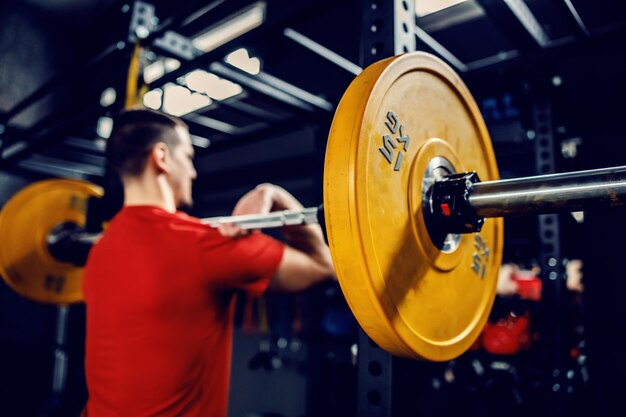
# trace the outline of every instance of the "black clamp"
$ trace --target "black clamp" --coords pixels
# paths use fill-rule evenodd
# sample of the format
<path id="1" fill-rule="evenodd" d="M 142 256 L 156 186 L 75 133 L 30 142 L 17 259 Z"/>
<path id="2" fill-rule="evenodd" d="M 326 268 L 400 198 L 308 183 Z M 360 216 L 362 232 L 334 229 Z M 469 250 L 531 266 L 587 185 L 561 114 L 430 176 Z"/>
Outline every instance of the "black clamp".
<path id="1" fill-rule="evenodd" d="M 83 267 L 86 263 L 90 249 L 101 234 L 86 233 L 78 224 L 71 222 L 67 222 L 59 225 L 52 229 L 47 237 L 47 249 L 54 259 L 60 262 L 69 263 L 78 267 Z"/>
<path id="2" fill-rule="evenodd" d="M 474 209 L 470 204 L 469 199 L 474 183 L 481 182 L 476 172 L 468 172 L 449 175 L 435 182 L 432 186 L 429 192 L 429 201 L 425 206 L 427 222 L 435 225 L 437 229 L 445 231 L 447 233 L 474 233 L 480 231 L 485 219 L 477 215 Z"/>

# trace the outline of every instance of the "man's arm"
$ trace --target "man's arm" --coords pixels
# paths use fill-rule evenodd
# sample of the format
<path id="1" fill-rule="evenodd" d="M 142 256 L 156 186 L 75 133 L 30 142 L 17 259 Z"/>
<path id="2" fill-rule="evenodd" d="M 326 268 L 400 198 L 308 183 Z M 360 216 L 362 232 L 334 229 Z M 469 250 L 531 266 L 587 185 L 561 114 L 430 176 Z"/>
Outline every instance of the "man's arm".
<path id="1" fill-rule="evenodd" d="M 325 241 L 321 227 L 317 225 L 304 225 L 300 226 L 288 226 L 283 228 L 283 235 L 287 243 L 282 260 L 270 284 L 271 290 L 288 292 L 303 290 L 327 279 L 336 279 L 329 249 Z M 258 213 L 262 214 L 278 210 L 302 210 L 303 206 L 292 195 L 282 188 L 272 184 L 261 184 L 241 198 L 235 207 L 232 214 L 237 215 Z M 233 225 L 222 225 L 219 230 L 226 236 L 239 236 L 248 233 Z"/>

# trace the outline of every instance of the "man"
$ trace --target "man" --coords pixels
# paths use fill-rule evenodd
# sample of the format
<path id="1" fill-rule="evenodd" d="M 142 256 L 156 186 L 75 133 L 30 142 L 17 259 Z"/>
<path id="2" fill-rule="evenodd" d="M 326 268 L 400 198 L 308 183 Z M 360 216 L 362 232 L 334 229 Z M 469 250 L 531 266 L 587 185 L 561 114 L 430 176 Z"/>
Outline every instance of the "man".
<path id="1" fill-rule="evenodd" d="M 131 110 L 119 114 L 107 146 L 108 163 L 120 174 L 124 190 L 124 206 L 108 225 L 101 239 L 90 252 L 84 275 L 84 292 L 87 311 L 86 350 L 86 375 L 89 398 L 85 411 L 87 417 L 128 416 L 226 416 L 236 289 L 259 295 L 268 288 L 286 291 L 299 291 L 327 279 L 335 279 L 328 248 L 319 225 L 284 228 L 284 236 L 288 244 L 283 244 L 261 233 L 246 233 L 233 226 L 225 226 L 218 231 L 176 210 L 192 203 L 192 181 L 197 177 L 192 160 L 194 153 L 187 127 L 179 119 L 151 110 Z M 235 206 L 234 215 L 275 210 L 303 208 L 298 201 L 283 189 L 264 183 L 247 194 Z"/>

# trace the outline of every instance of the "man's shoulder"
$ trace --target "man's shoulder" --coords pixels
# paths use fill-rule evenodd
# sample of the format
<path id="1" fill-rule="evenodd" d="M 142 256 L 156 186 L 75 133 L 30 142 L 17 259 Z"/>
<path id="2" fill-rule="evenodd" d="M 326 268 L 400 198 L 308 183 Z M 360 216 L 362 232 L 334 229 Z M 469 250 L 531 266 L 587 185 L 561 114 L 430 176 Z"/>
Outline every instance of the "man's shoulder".
<path id="1" fill-rule="evenodd" d="M 104 237 L 108 236 L 117 239 L 123 238 L 128 235 L 131 238 L 145 235 L 155 237 L 155 234 L 162 234 L 165 236 L 176 236 L 176 239 L 182 239 L 184 234 L 189 238 L 218 238 L 222 236 L 214 229 L 207 225 L 203 224 L 200 219 L 189 215 L 183 212 L 179 212 L 171 213 L 161 209 L 155 208 L 144 208 L 134 207 L 130 209 L 126 208 L 120 211 L 111 221 L 105 230 Z"/>

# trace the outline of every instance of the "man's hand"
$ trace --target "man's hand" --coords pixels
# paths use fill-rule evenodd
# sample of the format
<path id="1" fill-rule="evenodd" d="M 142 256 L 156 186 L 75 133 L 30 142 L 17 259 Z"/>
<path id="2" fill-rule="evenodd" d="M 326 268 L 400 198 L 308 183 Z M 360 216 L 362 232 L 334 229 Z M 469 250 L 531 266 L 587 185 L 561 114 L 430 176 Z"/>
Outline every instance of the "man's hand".
<path id="1" fill-rule="evenodd" d="M 233 216 L 253 214 L 266 214 L 272 211 L 283 210 L 301 210 L 304 208 L 294 197 L 281 187 L 267 183 L 263 183 L 253 189 L 240 198 L 232 212 Z M 244 230 L 233 224 L 224 224 L 219 227 L 220 232 L 223 236 L 232 237 L 243 236 L 249 234 L 251 230 Z"/>
<path id="2" fill-rule="evenodd" d="M 267 214 L 272 210 L 271 185 L 269 184 L 261 184 L 241 197 L 235 206 L 232 213 L 233 216 L 251 214 Z M 219 226 L 219 230 L 222 235 L 228 237 L 235 237 L 244 236 L 250 233 L 252 231 L 242 229 L 234 224 L 224 224 Z"/>
<path id="3" fill-rule="evenodd" d="M 282 228 L 282 234 L 286 241 L 285 253 L 278 269 L 270 284 L 270 288 L 279 291 L 300 291 L 326 279 L 337 279 L 333 266 L 329 249 L 325 241 L 321 226 L 317 224 L 308 225 L 286 226 Z M 283 210 L 303 210 L 302 204 L 293 196 L 283 188 L 269 183 L 263 183 L 244 195 L 237 203 L 231 215 L 267 214 L 272 211 Z M 235 237 L 247 235 L 250 230 L 244 230 L 232 224 L 223 224 L 218 227 L 221 234 L 228 237 Z"/>

